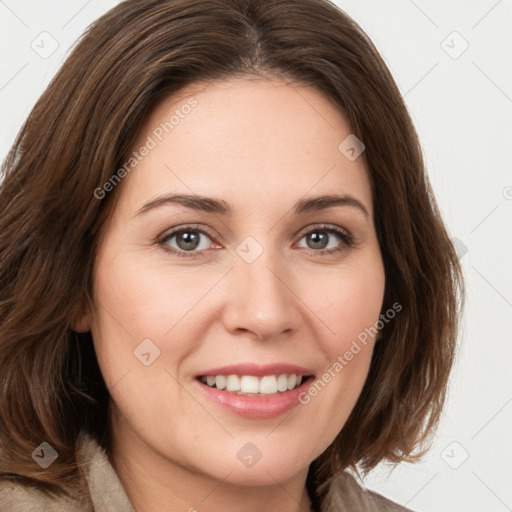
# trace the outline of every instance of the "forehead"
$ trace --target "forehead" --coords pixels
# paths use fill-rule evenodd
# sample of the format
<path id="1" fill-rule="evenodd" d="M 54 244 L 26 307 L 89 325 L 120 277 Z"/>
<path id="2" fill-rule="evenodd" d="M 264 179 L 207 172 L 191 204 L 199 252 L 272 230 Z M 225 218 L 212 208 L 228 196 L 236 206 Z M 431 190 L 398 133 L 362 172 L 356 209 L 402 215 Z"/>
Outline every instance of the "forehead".
<path id="1" fill-rule="evenodd" d="M 341 111 L 327 98 L 314 88 L 296 84 L 290 85 L 277 80 L 233 79 L 188 86 L 160 103 L 150 112 L 141 129 L 133 150 L 139 153 L 139 158 L 123 184 L 122 202 L 132 210 L 140 208 L 142 200 L 149 200 L 166 192 L 179 192 L 220 197 L 236 207 L 237 211 L 246 208 L 269 209 L 281 204 L 285 207 L 307 193 L 351 193 L 364 202 L 371 215 L 371 194 L 368 177 L 363 158 L 350 161 L 338 147 L 352 132 Z M 143 147 L 150 148 L 142 158 L 140 154 Z"/>

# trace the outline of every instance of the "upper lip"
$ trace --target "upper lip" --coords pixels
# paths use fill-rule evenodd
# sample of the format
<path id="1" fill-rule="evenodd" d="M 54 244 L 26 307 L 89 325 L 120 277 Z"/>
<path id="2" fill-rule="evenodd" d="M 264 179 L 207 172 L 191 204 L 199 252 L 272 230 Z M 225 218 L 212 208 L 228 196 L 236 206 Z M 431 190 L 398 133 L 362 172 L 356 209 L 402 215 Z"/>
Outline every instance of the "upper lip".
<path id="1" fill-rule="evenodd" d="M 292 364 L 279 362 L 270 364 L 260 365 L 253 363 L 246 363 L 234 364 L 205 370 L 197 374 L 196 377 L 205 376 L 228 375 L 249 375 L 261 377 L 268 375 L 294 374 L 298 375 L 307 376 L 313 375 L 312 370 L 304 367 Z"/>

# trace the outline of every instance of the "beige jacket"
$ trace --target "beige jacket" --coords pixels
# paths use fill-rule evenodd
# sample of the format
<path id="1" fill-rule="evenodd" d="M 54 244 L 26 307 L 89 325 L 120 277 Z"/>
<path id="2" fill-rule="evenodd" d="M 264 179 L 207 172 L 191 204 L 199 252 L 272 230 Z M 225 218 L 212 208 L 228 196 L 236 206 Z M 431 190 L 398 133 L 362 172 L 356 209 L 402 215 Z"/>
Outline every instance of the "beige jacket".
<path id="1" fill-rule="evenodd" d="M 0 512 L 136 512 L 126 494 L 118 477 L 107 456 L 100 446 L 91 437 L 85 437 L 80 450 L 80 457 L 86 465 L 86 476 L 90 495 L 88 500 L 71 500 L 67 498 L 48 498 L 38 490 L 0 480 Z M 361 488 L 353 477 L 346 472 L 334 478 L 327 495 L 321 508 L 321 512 L 411 512 L 410 510 L 400 506 L 375 493 Z"/>

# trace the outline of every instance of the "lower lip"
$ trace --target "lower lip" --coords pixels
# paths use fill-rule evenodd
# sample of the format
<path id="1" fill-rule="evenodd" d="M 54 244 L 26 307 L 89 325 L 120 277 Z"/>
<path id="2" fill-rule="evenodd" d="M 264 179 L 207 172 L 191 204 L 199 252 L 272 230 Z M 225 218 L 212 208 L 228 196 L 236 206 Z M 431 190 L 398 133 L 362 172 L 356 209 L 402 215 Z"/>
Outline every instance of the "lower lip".
<path id="1" fill-rule="evenodd" d="M 300 404 L 299 399 L 299 395 L 306 390 L 315 377 L 310 376 L 296 388 L 288 391 L 266 396 L 245 396 L 211 387 L 204 384 L 197 379 L 194 380 L 199 386 L 201 391 L 210 399 L 231 412 L 243 417 L 263 419 L 277 417 L 287 412 Z"/>

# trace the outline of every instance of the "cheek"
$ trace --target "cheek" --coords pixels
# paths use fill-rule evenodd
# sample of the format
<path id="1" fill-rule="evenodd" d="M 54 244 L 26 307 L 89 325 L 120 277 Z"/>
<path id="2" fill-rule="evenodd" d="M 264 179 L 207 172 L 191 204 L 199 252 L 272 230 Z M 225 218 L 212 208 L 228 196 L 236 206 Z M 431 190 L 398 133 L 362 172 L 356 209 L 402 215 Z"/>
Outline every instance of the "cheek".
<path id="1" fill-rule="evenodd" d="M 181 389 L 166 370 L 172 373 L 194 348 L 193 328 L 190 322 L 179 321 L 186 318 L 187 313 L 204 292 L 191 285 L 184 274 L 174 272 L 171 278 L 169 269 L 157 267 L 153 264 L 145 264 L 140 254 L 123 254 L 120 250 L 111 249 L 112 253 L 122 254 L 122 257 L 111 257 L 107 252 L 99 259 L 94 278 L 96 310 L 95 320 L 93 324 L 93 338 L 99 365 L 106 384 L 112 397 L 124 416 L 135 422 L 142 421 L 150 414 L 162 410 L 162 396 L 178 396 Z M 175 400 L 174 413 L 179 416 L 180 400 Z M 187 336 L 181 336 L 180 328 L 188 328 Z"/>
<path id="2" fill-rule="evenodd" d="M 340 268 L 336 273 L 317 274 L 314 291 L 309 293 L 308 304 L 317 314 L 320 319 L 317 324 L 324 335 L 318 338 L 319 347 L 326 356 L 326 366 L 315 382 L 301 398 L 302 403 L 315 409 L 315 415 L 318 419 L 317 425 L 329 425 L 324 434 L 328 440 L 333 439 L 346 421 L 356 403 L 367 377 L 372 357 L 380 311 L 381 311 L 385 284 L 384 271 L 380 257 L 377 254 L 370 259 Z"/>
<path id="3" fill-rule="evenodd" d="M 375 334 L 375 329 L 382 306 L 385 286 L 384 268 L 378 250 L 359 258 L 355 253 L 353 260 L 342 266 L 334 272 L 317 273 L 315 277 L 315 286 L 309 294 L 308 303 L 324 323 L 326 335 L 322 339 L 325 351 L 332 361 L 349 349 L 353 340 L 359 340 L 364 345 L 365 340 L 369 346 Z"/>
<path id="4" fill-rule="evenodd" d="M 186 272 L 181 273 L 152 261 L 152 258 L 145 258 L 137 253 L 117 258 L 101 258 L 95 274 L 94 286 L 98 315 L 95 323 L 99 345 L 108 344 L 111 351 L 119 353 L 119 348 L 124 348 L 124 352 L 131 353 L 144 339 L 151 339 L 160 349 L 164 349 L 164 342 L 173 336 L 175 327 L 179 325 L 212 284 L 218 278 L 214 275 L 208 276 L 208 282 L 200 281 Z M 173 338 L 173 352 L 178 355 L 186 340 Z M 127 351 L 127 344 L 132 349 Z"/>

